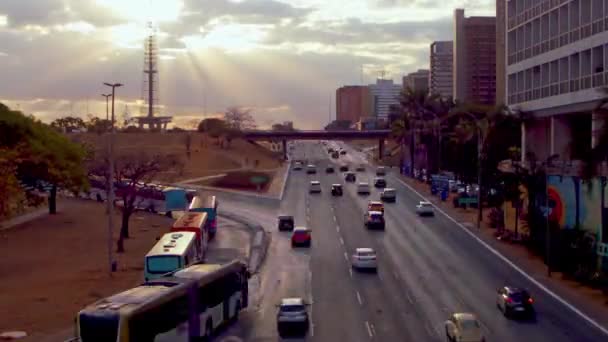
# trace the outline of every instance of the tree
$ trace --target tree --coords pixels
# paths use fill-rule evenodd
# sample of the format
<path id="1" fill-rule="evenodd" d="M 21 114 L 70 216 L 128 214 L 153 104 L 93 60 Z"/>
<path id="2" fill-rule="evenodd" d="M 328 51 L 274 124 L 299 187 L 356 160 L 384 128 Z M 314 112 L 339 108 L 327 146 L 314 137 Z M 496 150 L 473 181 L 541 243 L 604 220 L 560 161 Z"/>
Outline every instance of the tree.
<path id="1" fill-rule="evenodd" d="M 225 121 L 219 118 L 207 118 L 200 121 L 197 128 L 198 131 L 204 133 L 221 135 L 227 129 L 227 125 Z"/>
<path id="2" fill-rule="evenodd" d="M 94 132 L 98 134 L 104 133 L 109 131 L 111 127 L 111 120 L 107 120 L 96 117 L 90 117 L 88 121 L 86 122 L 86 126 L 89 132 Z"/>
<path id="3" fill-rule="evenodd" d="M 62 132 L 71 132 L 85 129 L 86 125 L 83 119 L 77 117 L 67 116 L 68 117 L 59 118 L 50 123 L 51 127 L 55 128 Z"/>
<path id="4" fill-rule="evenodd" d="M 130 152 L 115 157 L 113 180 L 117 186 L 116 191 L 117 197 L 121 199 L 122 203 L 122 216 L 120 233 L 117 243 L 117 252 L 121 253 L 124 252 L 124 239 L 130 238 L 129 229 L 129 221 L 131 216 L 136 209 L 136 201 L 139 189 L 138 184 L 151 182 L 159 173 L 177 170 L 182 166 L 183 162 L 175 155 L 148 154 L 139 152 Z M 108 180 L 108 161 L 107 154 L 101 153 L 92 161 L 89 172 L 93 175 L 100 176 Z"/>
<path id="5" fill-rule="evenodd" d="M 87 181 L 83 163 L 86 154 L 82 146 L 72 142 L 66 137 L 49 126 L 31 117 L 25 116 L 19 112 L 10 110 L 0 103 L 0 148 L 11 150 L 14 164 L 6 167 L 14 169 L 14 176 L 23 183 L 36 188 L 50 187 L 49 204 L 49 214 L 56 214 L 56 195 L 58 187 L 77 192 L 87 187 Z M 7 196 L 3 192 L 0 196 Z"/>
<path id="6" fill-rule="evenodd" d="M 248 130 L 256 128 L 256 124 L 254 119 L 252 115 L 252 110 L 250 109 L 239 107 L 228 107 L 224 113 L 224 121 L 228 128 L 238 131 Z"/>

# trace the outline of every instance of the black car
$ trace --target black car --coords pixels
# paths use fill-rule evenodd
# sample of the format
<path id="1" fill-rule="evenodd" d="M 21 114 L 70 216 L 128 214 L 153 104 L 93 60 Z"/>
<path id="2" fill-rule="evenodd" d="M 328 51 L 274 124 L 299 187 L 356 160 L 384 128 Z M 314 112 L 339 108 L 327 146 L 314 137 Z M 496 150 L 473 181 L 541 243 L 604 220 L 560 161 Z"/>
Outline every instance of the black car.
<path id="1" fill-rule="evenodd" d="M 346 165 L 341 165 L 339 169 L 341 173 L 342 172 L 346 172 L 349 171 L 349 167 Z"/>
<path id="2" fill-rule="evenodd" d="M 384 230 L 385 228 L 385 222 L 383 213 L 378 211 L 371 211 L 367 213 L 366 214 L 364 220 L 365 220 L 365 224 L 368 229 L 377 229 Z"/>
<path id="3" fill-rule="evenodd" d="M 383 178 L 376 178 L 374 181 L 374 186 L 377 188 L 382 188 L 386 187 L 387 184 L 385 179 Z"/>
<path id="4" fill-rule="evenodd" d="M 331 167 L 327 167 L 326 169 L 326 173 L 331 174 L 329 173 L 334 173 L 334 168 L 330 166 Z"/>
<path id="5" fill-rule="evenodd" d="M 356 174 L 352 172 L 348 172 L 346 173 L 345 174 L 345 181 L 348 182 L 356 182 Z"/>
<path id="6" fill-rule="evenodd" d="M 290 231 L 294 229 L 294 220 L 293 216 L 289 215 L 280 215 L 278 218 L 278 230 L 281 231 L 287 230 Z"/>
<path id="7" fill-rule="evenodd" d="M 517 315 L 527 315 L 531 316 L 534 315 L 534 310 L 533 303 L 534 301 L 528 292 L 524 289 L 507 286 L 497 289 L 497 296 L 496 305 L 503 313 L 505 317 L 511 317 Z"/>
<path id="8" fill-rule="evenodd" d="M 339 156 L 338 152 L 333 152 L 332 154 L 332 158 L 334 159 L 338 159 L 339 157 Z"/>
<path id="9" fill-rule="evenodd" d="M 332 184 L 331 191 L 332 196 L 342 196 L 343 194 L 343 189 L 341 184 Z"/>
<path id="10" fill-rule="evenodd" d="M 341 150 L 340 153 L 340 155 L 346 155 L 347 151 L 346 153 L 346 150 Z"/>

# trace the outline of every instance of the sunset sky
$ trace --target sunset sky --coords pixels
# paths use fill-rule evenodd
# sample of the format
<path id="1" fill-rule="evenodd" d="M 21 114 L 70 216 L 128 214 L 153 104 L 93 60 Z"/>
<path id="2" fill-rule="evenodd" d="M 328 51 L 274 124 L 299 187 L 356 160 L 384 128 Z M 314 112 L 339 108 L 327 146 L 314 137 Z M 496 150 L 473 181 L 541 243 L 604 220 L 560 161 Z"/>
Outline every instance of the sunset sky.
<path id="1" fill-rule="evenodd" d="M 291 119 L 298 128 L 320 128 L 328 122 L 329 102 L 337 87 L 347 84 L 373 83 L 382 69 L 399 84 L 404 73 L 428 67 L 429 44 L 434 40 L 452 40 L 452 12 L 455 7 L 464 7 L 467 15 L 494 15 L 494 0 L 116 0 L 0 0 L 0 101 L 47 121 L 66 115 L 85 116 L 89 113 L 105 117 L 104 82 L 120 82 L 126 85 L 118 90 L 117 114 L 120 119 L 127 103 L 131 116 L 140 115 L 139 100 L 142 94 L 143 40 L 147 33 L 146 23 L 152 21 L 156 24 L 160 49 L 160 98 L 164 114 L 176 116 L 178 124 L 183 127 L 193 118 L 219 112 L 231 105 L 252 107 L 260 127 Z M 335 112 L 334 98 L 331 113 Z"/>

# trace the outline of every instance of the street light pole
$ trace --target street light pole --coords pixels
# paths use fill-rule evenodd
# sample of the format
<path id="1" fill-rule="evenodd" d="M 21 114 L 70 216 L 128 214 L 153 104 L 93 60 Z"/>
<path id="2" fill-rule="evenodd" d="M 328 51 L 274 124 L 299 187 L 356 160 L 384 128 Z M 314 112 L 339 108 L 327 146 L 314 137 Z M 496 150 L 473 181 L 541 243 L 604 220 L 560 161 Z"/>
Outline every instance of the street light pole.
<path id="1" fill-rule="evenodd" d="M 108 207 L 108 248 L 109 264 L 110 276 L 116 269 L 113 257 L 112 249 L 113 247 L 112 239 L 113 235 L 113 214 L 114 192 L 114 165 L 113 150 L 114 128 L 115 114 L 114 110 L 115 100 L 115 88 L 122 86 L 122 84 L 118 83 L 111 84 L 109 83 L 104 83 L 104 85 L 111 87 L 112 91 L 111 95 L 112 99 L 111 112 L 111 123 L 110 136 L 108 140 L 108 157 L 109 161 L 108 166 L 109 184 L 107 205 Z"/>
<path id="2" fill-rule="evenodd" d="M 482 149 L 483 145 L 482 136 L 482 131 L 480 126 L 479 128 L 479 123 L 475 121 L 478 130 L 477 145 L 478 170 L 478 176 L 477 174 L 478 181 L 477 202 L 478 210 L 477 225 L 478 230 L 481 228 L 482 214 L 482 182 L 481 184 L 482 178 Z"/>
<path id="3" fill-rule="evenodd" d="M 106 100 L 106 122 L 110 121 L 109 120 L 109 98 L 112 97 L 112 94 L 101 94 Z"/>

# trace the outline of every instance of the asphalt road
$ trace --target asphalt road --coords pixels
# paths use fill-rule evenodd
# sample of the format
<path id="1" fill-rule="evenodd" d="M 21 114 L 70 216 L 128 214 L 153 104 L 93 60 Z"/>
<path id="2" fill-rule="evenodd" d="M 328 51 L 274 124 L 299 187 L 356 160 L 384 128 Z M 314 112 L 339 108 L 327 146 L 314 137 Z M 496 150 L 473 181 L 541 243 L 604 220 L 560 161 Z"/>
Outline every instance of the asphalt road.
<path id="1" fill-rule="evenodd" d="M 379 190 L 373 189 L 370 196 L 358 196 L 353 183 L 344 183 L 341 174 L 325 174 L 327 164 L 349 163 L 351 167 L 364 162 L 364 158 L 351 150 L 337 161 L 330 160 L 322 145 L 314 142 L 298 142 L 291 156 L 295 159 L 306 159 L 317 164 L 317 175 L 308 175 L 303 171 L 293 171 L 288 183 L 285 196 L 279 208 L 256 208 L 255 203 L 243 204 L 244 208 L 273 235 L 266 260 L 258 280 L 256 304 L 242 316 L 239 322 L 225 331 L 217 340 L 277 341 L 275 304 L 283 297 L 298 296 L 311 301 L 312 326 L 306 341 L 430 341 L 445 340 L 444 322 L 452 312 L 473 312 L 479 317 L 487 341 L 606 341 L 608 337 L 557 300 L 543 292 L 534 284 L 482 246 L 443 215 L 421 218 L 415 215 L 414 209 L 420 198 L 402 184 L 390 172 L 386 178 L 389 186 L 397 189 L 397 202 L 385 204 L 386 231 L 368 231 L 363 224 L 363 216 L 368 200 L 379 199 Z M 528 288 L 535 299 L 537 318 L 532 321 L 507 320 L 495 306 L 496 289 L 504 284 Z M 312 229 L 313 243 L 311 249 L 292 249 L 289 243 L 289 233 L 276 232 L 276 216 L 279 212 L 295 215 L 296 225 L 306 225 Z M 362 274 L 351 270 L 349 257 L 357 247 L 372 247 L 378 252 L 379 270 L 377 274 Z M 346 191 L 343 197 L 331 197 L 329 190 L 332 183 L 343 183 Z M 308 185 L 311 180 L 319 180 L 323 188 L 322 194 L 308 194 Z M 368 165 L 367 171 L 357 173 L 358 181 L 367 180 L 371 183 L 374 177 L 374 169 Z"/>

